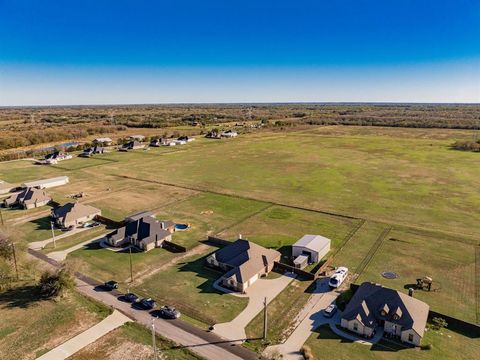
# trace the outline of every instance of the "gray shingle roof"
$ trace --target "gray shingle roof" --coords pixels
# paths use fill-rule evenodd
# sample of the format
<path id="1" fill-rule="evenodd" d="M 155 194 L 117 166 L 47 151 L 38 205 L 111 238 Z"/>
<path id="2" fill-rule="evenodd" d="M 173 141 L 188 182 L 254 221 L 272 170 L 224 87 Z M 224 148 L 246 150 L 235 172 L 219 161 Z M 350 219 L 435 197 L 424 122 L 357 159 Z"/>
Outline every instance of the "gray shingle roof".
<path id="1" fill-rule="evenodd" d="M 418 335 L 423 336 L 429 311 L 429 307 L 426 303 L 395 290 L 381 286 L 381 285 L 368 282 L 364 282 L 357 290 L 344 311 L 341 317 L 347 320 L 351 320 L 356 319 L 366 326 L 370 327 L 374 327 L 377 322 L 381 320 L 386 320 L 401 326 L 402 330 L 413 329 Z M 385 315 L 381 314 L 383 309 Z"/>

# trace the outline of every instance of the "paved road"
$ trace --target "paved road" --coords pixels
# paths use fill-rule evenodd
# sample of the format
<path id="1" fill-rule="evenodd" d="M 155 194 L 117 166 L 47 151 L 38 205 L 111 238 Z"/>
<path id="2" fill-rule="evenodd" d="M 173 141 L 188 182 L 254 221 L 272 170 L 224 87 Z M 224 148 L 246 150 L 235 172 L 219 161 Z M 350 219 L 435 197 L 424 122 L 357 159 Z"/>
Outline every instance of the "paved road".
<path id="1" fill-rule="evenodd" d="M 167 320 L 159 318 L 155 320 L 155 327 L 158 334 L 168 338 L 208 359 L 217 360 L 227 360 L 256 359 L 247 351 L 233 351 L 230 341 L 227 341 L 217 337 L 205 336 L 197 336 L 204 331 L 195 328 L 192 332 L 193 326 L 184 323 L 177 320 Z M 90 285 L 83 281 L 77 279 L 77 286 L 78 290 L 88 296 L 117 309 L 129 317 L 142 324 L 148 327 L 151 327 L 152 316 L 146 311 L 142 311 L 133 309 L 130 304 L 118 300 L 114 293 L 103 291 L 98 291 Z M 237 347 L 237 350 L 243 350 L 243 348 Z M 214 335 L 203 332 L 207 335 Z"/>
<path id="2" fill-rule="evenodd" d="M 264 353 L 266 355 L 277 353 L 283 354 L 283 359 L 290 360 L 302 360 L 305 358 L 300 354 L 300 349 L 312 333 L 313 330 L 324 323 L 328 323 L 333 320 L 323 317 L 322 310 L 324 309 L 336 299 L 339 294 L 334 291 L 330 291 L 327 278 L 322 280 L 317 280 L 317 285 L 314 293 L 309 300 L 298 316 L 299 323 L 298 325 L 290 336 L 283 344 L 267 347 Z"/>
<path id="3" fill-rule="evenodd" d="M 207 359 L 216 360 L 254 360 L 259 358 L 258 354 L 241 346 L 235 345 L 229 340 L 212 333 L 202 330 L 192 325 L 181 320 L 173 320 L 155 319 L 155 326 L 158 334 L 175 342 L 180 347 L 185 347 Z M 88 296 L 116 309 L 137 322 L 150 328 L 152 316 L 147 312 L 132 309 L 130 304 L 119 301 L 117 297 L 121 294 L 116 291 L 108 292 L 95 290 L 99 284 L 96 280 L 91 279 L 80 273 L 76 273 L 77 290 Z M 29 254 L 55 267 L 59 267 L 60 264 L 46 255 L 32 249 L 28 249 Z"/>
<path id="4" fill-rule="evenodd" d="M 79 351 L 83 348 L 94 342 L 111 331 L 121 326 L 127 322 L 132 321 L 131 319 L 120 312 L 115 310 L 113 313 L 99 323 L 64 343 L 38 358 L 38 360 L 61 360 L 65 359 Z"/>
<path id="5" fill-rule="evenodd" d="M 253 285 L 247 289 L 247 295 L 249 299 L 249 302 L 247 306 L 236 318 L 231 321 L 226 323 L 216 324 L 214 327 L 214 333 L 233 341 L 243 342 L 247 339 L 245 328 L 255 317 L 259 313 L 263 310 L 265 296 L 268 304 L 273 299 L 295 278 L 295 274 L 285 274 L 278 278 L 274 279 L 258 279 Z M 234 294 L 230 294 L 227 296 L 237 296 Z"/>

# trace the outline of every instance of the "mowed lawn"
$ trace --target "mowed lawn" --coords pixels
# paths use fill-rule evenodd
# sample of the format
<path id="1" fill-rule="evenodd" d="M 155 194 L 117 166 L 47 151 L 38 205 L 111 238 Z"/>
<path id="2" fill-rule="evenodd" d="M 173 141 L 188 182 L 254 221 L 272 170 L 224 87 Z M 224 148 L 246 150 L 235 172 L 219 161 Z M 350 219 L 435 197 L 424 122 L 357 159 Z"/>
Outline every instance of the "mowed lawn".
<path id="1" fill-rule="evenodd" d="M 201 189 L 245 196 L 261 200 L 283 203 L 347 214 L 374 220 L 429 228 L 433 226 L 442 231 L 480 237 L 480 228 L 476 225 L 480 219 L 480 212 L 471 212 L 480 206 L 480 193 L 476 190 L 480 185 L 480 169 L 477 165 L 478 154 L 451 150 L 449 146 L 454 140 L 454 134 L 450 132 L 452 139 L 403 138 L 382 134 L 323 136 L 319 134 L 287 134 L 240 137 L 236 139 L 212 142 L 208 145 L 193 147 L 163 156 L 136 155 L 146 161 L 132 161 L 128 165 L 117 163 L 101 167 L 117 174 L 177 184 Z M 152 172 L 152 168 L 169 170 Z"/>
<path id="2" fill-rule="evenodd" d="M 213 283 L 223 274 L 205 267 L 205 255 L 202 254 L 186 259 L 180 263 L 156 273 L 147 279 L 140 285 L 134 288 L 135 291 L 144 296 L 150 296 L 154 298 L 162 305 L 166 304 L 176 306 L 181 312 L 194 319 L 208 325 L 230 321 L 236 317 L 248 304 L 248 299 L 233 296 L 219 291 L 213 288 Z M 212 251 L 217 249 L 212 247 Z"/>
<path id="3" fill-rule="evenodd" d="M 444 360 L 457 359 L 468 360 L 477 358 L 480 351 L 480 342 L 476 339 L 465 336 L 447 329 L 443 329 L 439 331 L 430 330 L 426 332 L 422 342 L 425 345 L 430 344 L 432 349 L 428 350 L 405 348 L 383 340 L 378 344 L 373 346 L 369 346 L 353 343 L 337 336 L 327 326 L 322 326 L 311 335 L 306 344 L 310 348 L 315 359 L 356 360 L 408 360 L 412 359 L 427 360 Z"/>
<path id="4" fill-rule="evenodd" d="M 17 240 L 23 240 L 27 242 L 34 242 L 48 239 L 52 238 L 51 221 L 50 216 L 44 216 L 39 218 L 13 226 L 11 230 Z M 54 229 L 55 237 L 64 233 L 60 230 Z"/>
<path id="5" fill-rule="evenodd" d="M 59 301 L 39 299 L 37 289 L 32 285 L 27 285 L 9 290 L 0 293 L 0 349 L 0 360 L 33 359 L 52 349 L 89 328 L 108 315 L 108 309 L 74 292 Z"/>
<path id="6" fill-rule="evenodd" d="M 371 281 L 405 292 L 417 279 L 427 275 L 433 278 L 432 292 L 417 290 L 414 296 L 430 305 L 432 309 L 438 312 L 474 323 L 478 321 L 476 310 L 476 290 L 475 257 L 475 244 L 467 242 L 461 242 L 441 234 L 431 233 L 400 228 L 394 228 L 383 242 L 373 258 L 356 282 Z M 398 274 L 398 279 L 388 280 L 380 275 L 385 271 L 392 271 Z M 354 242 L 349 246 L 355 246 Z"/>
<path id="7" fill-rule="evenodd" d="M 159 209 L 156 213 L 158 219 L 171 219 L 180 223 L 189 223 L 192 227 L 186 231 L 178 231 L 173 234 L 172 241 L 191 249 L 207 239 L 208 235 L 214 234 L 222 229 L 236 223 L 251 214 L 266 206 L 264 203 L 212 194 L 199 194 L 174 203 L 167 207 Z M 66 261 L 73 265 L 75 269 L 99 280 L 103 280 L 113 277 L 119 282 L 128 283 L 130 278 L 129 255 L 128 251 L 116 252 L 103 248 L 98 244 L 91 244 L 69 254 Z M 176 254 L 163 249 L 154 249 L 146 253 L 138 252 L 132 254 L 134 277 L 143 276 L 166 264 L 182 254 Z"/>
<path id="8" fill-rule="evenodd" d="M 310 211 L 278 206 L 272 206 L 264 211 L 229 229 L 219 234 L 220 237 L 232 240 L 235 240 L 237 234 L 265 247 L 278 249 L 289 258 L 291 255 L 291 245 L 306 234 L 318 234 L 331 239 L 331 248 L 332 252 L 342 244 L 346 236 L 358 222 L 357 220 L 343 218 Z"/>

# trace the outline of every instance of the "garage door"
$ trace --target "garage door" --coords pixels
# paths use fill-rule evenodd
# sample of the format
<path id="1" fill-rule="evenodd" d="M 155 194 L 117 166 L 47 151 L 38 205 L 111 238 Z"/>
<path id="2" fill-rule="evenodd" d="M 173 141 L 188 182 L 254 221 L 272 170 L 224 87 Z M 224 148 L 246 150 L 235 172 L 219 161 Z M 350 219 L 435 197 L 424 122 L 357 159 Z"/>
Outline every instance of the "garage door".
<path id="1" fill-rule="evenodd" d="M 249 286 L 251 286 L 258 278 L 258 274 L 255 275 L 251 278 L 249 282 Z"/>

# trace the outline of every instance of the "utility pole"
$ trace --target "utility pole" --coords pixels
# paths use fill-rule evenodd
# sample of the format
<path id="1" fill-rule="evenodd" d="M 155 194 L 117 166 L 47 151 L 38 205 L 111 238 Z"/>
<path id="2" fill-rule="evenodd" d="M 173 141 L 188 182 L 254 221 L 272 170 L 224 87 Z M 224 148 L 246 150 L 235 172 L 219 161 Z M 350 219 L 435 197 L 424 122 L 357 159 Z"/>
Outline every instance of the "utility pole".
<path id="1" fill-rule="evenodd" d="M 131 279 L 131 283 L 133 283 L 133 274 L 132 259 L 131 246 L 129 246 L 129 255 L 130 271 Z"/>
<path id="2" fill-rule="evenodd" d="M 156 336 L 155 331 L 154 318 L 151 319 L 152 338 L 153 354 L 153 360 L 158 360 L 156 344 Z"/>
<path id="3" fill-rule="evenodd" d="M 56 248 L 56 243 L 54 229 L 54 224 L 51 220 L 51 228 L 53 243 L 53 247 Z"/>
<path id="4" fill-rule="evenodd" d="M 18 282 L 19 278 L 17 263 L 16 254 L 15 244 L 12 242 L 11 244 L 12 248 L 14 263 L 16 275 L 16 279 Z"/>
<path id="5" fill-rule="evenodd" d="M 264 300 L 264 325 L 263 338 L 264 342 L 267 338 L 267 297 L 265 297 Z"/>

